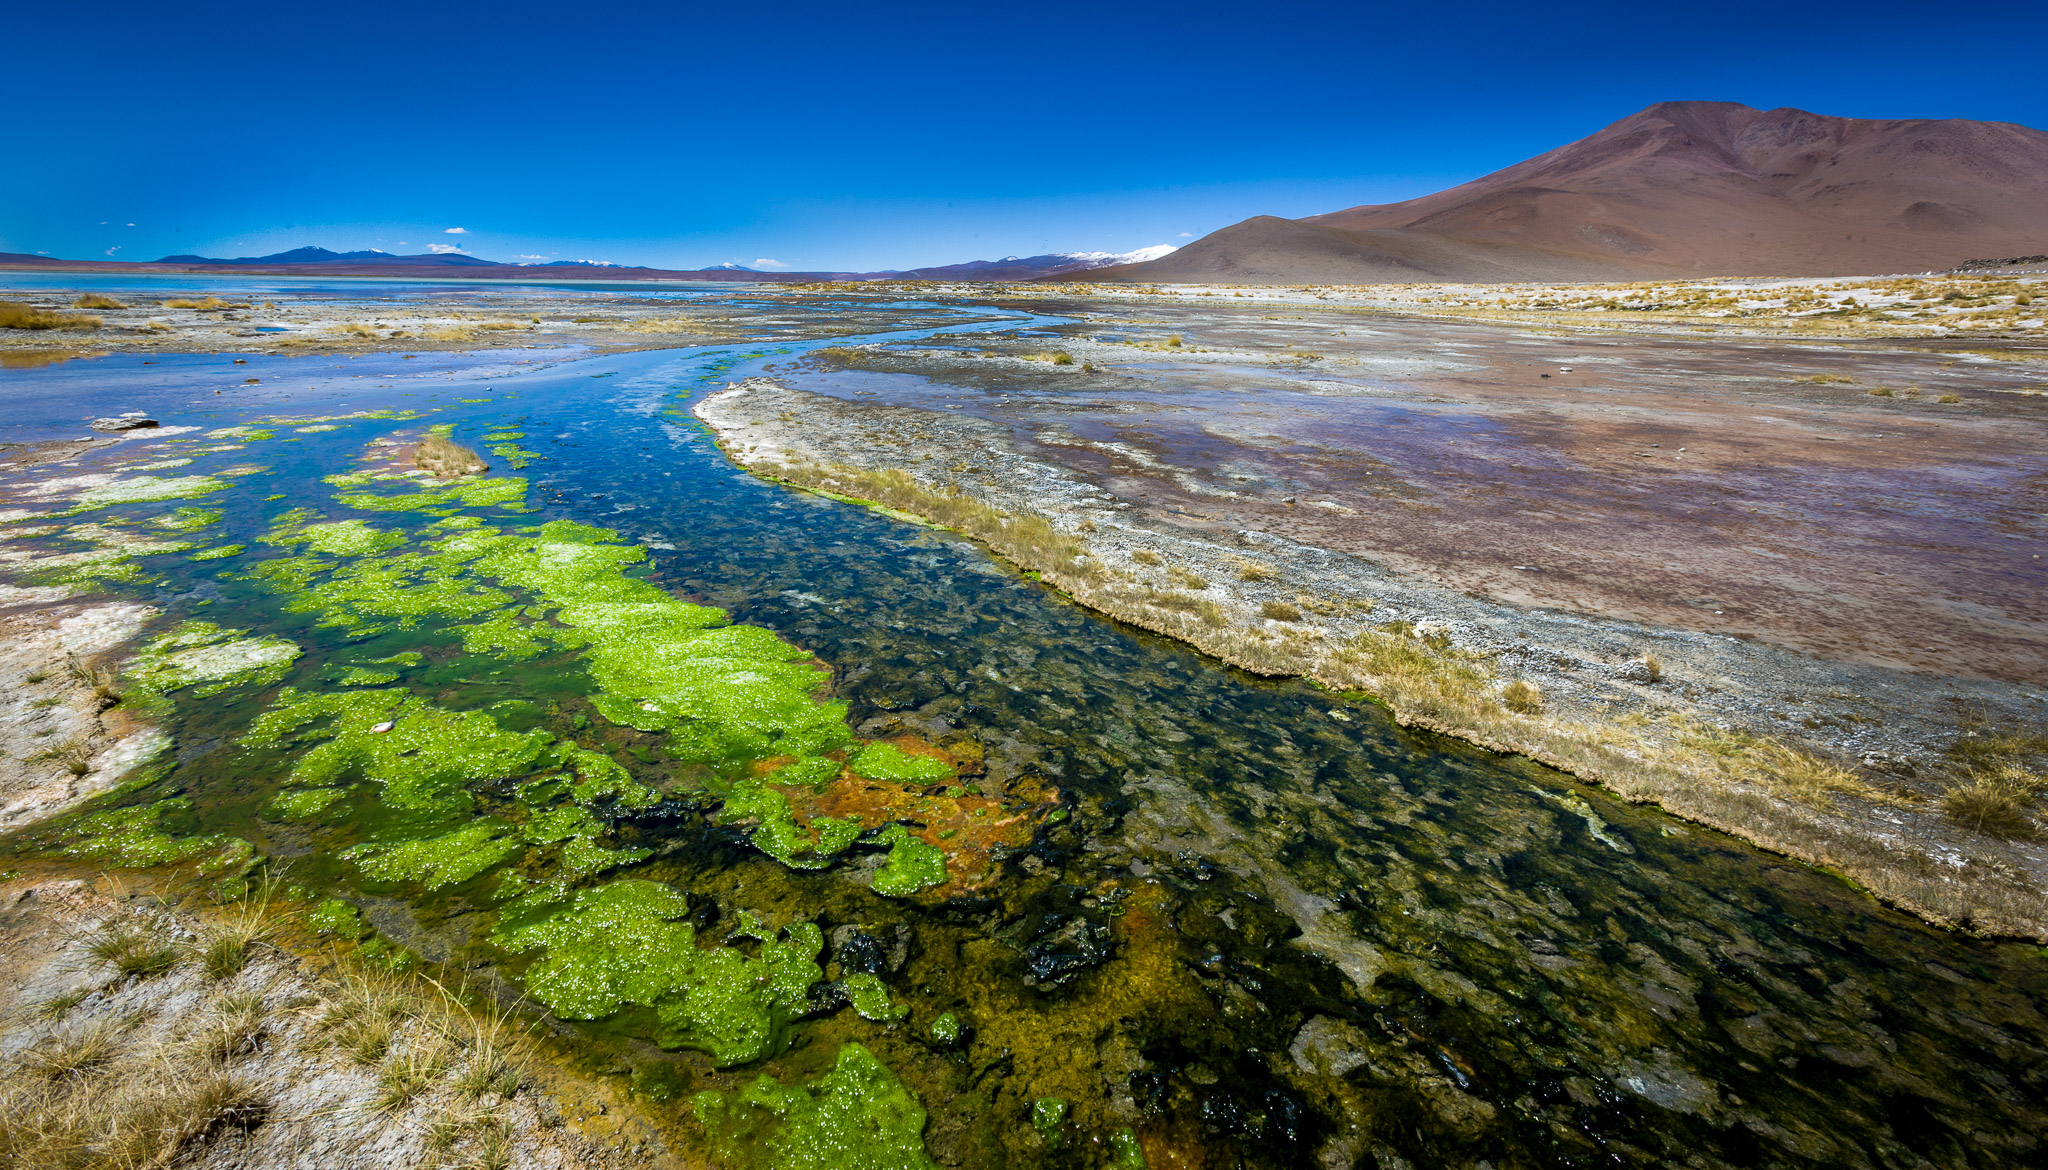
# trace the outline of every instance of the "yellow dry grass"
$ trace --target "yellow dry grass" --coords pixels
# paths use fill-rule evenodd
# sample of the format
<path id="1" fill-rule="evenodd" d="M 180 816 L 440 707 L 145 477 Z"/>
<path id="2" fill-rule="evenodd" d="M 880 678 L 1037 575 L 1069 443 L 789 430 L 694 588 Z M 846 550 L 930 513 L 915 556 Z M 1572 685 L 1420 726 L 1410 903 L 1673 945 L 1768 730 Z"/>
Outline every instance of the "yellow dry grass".
<path id="1" fill-rule="evenodd" d="M 437 428 L 423 437 L 415 450 L 414 461 L 416 466 L 444 479 L 482 473 L 489 470 L 489 466 L 476 451 L 454 442 Z"/>
<path id="2" fill-rule="evenodd" d="M 23 302 L 0 301 L 0 328 L 42 331 L 50 330 L 65 331 L 82 331 L 102 328 L 102 318 L 83 314 L 66 313 L 40 308 Z"/>

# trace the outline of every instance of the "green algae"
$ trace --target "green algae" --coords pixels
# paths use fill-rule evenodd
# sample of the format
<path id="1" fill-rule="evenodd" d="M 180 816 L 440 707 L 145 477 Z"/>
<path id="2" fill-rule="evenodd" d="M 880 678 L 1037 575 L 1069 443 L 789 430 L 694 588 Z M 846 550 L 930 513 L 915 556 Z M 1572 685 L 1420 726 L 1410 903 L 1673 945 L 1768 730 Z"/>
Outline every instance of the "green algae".
<path id="1" fill-rule="evenodd" d="M 817 869 L 827 867 L 859 837 L 860 825 L 849 819 L 814 817 L 806 824 L 798 824 L 786 797 L 759 780 L 738 782 L 729 790 L 718 818 L 724 824 L 754 820 L 758 825 L 749 837 L 750 843 L 792 869 Z"/>
<path id="2" fill-rule="evenodd" d="M 254 849 L 243 839 L 219 834 L 175 836 L 161 828 L 158 822 L 164 813 L 189 810 L 191 802 L 183 797 L 174 797 L 151 804 L 82 815 L 62 831 L 65 841 L 59 851 L 63 856 L 93 860 L 111 866 L 125 868 L 148 868 L 205 858 L 200 866 L 204 872 L 221 872 L 251 861 Z"/>
<path id="3" fill-rule="evenodd" d="M 288 820 L 305 819 L 319 814 L 346 794 L 347 789 L 335 787 L 305 789 L 289 789 L 281 791 L 274 797 L 269 806 L 272 812 Z"/>
<path id="4" fill-rule="evenodd" d="M 214 548 L 191 554 L 188 559 L 194 561 L 208 561 L 236 556 L 246 551 L 246 546 L 242 544 L 232 544 Z"/>
<path id="5" fill-rule="evenodd" d="M 1110 1170 L 1148 1170 L 1148 1165 L 1135 1132 L 1130 1127 L 1124 1127 L 1110 1134 L 1111 1158 L 1108 1164 Z"/>
<path id="6" fill-rule="evenodd" d="M 865 1020 L 896 1023 L 908 1016 L 909 1007 L 892 1003 L 887 986 L 873 973 L 859 973 L 840 979 L 840 985 L 847 993 L 855 1012 Z"/>
<path id="7" fill-rule="evenodd" d="M 271 439 L 275 434 L 271 431 L 244 424 L 216 429 L 208 432 L 208 438 L 230 438 L 248 441 L 259 441 Z"/>
<path id="8" fill-rule="evenodd" d="M 327 555 L 357 557 L 386 552 L 408 543 L 404 534 L 371 528 L 365 521 L 355 520 L 308 524 L 298 530 L 296 539 L 306 544 L 310 551 Z"/>
<path id="9" fill-rule="evenodd" d="M 900 824 L 890 824 L 876 840 L 891 847 L 888 859 L 875 875 L 871 887 L 879 894 L 896 897 L 907 897 L 928 888 L 943 885 L 947 879 L 944 851 L 918 839 Z"/>
<path id="10" fill-rule="evenodd" d="M 931 1040 L 941 1046 L 950 1046 L 959 1042 L 964 1034 L 964 1024 L 956 1013 L 946 1012 L 935 1018 L 929 1026 L 928 1033 Z"/>
<path id="11" fill-rule="evenodd" d="M 474 654 L 487 654 L 505 661 L 523 661 L 551 651 L 561 644 L 575 645 L 581 641 L 574 633 L 531 620 L 522 621 L 516 609 L 506 608 L 479 622 L 457 625 L 451 629 L 461 637 L 464 650 Z"/>
<path id="12" fill-rule="evenodd" d="M 306 914 L 305 921 L 312 930 L 351 941 L 360 939 L 370 931 L 363 922 L 358 908 L 349 902 L 336 898 L 329 898 L 321 901 Z"/>
<path id="13" fill-rule="evenodd" d="M 358 665 L 351 665 L 338 671 L 334 676 L 335 684 L 341 686 L 381 686 L 398 680 L 401 674 L 397 671 L 378 670 Z"/>
<path id="14" fill-rule="evenodd" d="M 116 505 L 199 498 L 228 488 L 230 483 L 213 476 L 204 475 L 164 478 L 144 475 L 118 481 L 88 490 L 77 497 L 70 508 L 62 515 L 71 515 Z"/>
<path id="15" fill-rule="evenodd" d="M 1057 1143 L 1060 1128 L 1070 1113 L 1070 1104 L 1066 1099 L 1050 1096 L 1034 1099 L 1031 1112 L 1031 1125 L 1043 1141 L 1050 1145 Z"/>
<path id="16" fill-rule="evenodd" d="M 222 628 L 207 621 L 190 620 L 145 642 L 136 656 L 125 665 L 124 672 L 138 690 L 156 698 L 190 686 L 194 697 L 206 698 L 240 685 L 269 686 L 282 679 L 303 652 L 295 642 L 276 636 L 246 636 L 246 631 Z"/>
<path id="17" fill-rule="evenodd" d="M 358 510 L 388 512 L 434 509 L 438 508 L 494 506 L 513 511 L 523 510 L 526 487 L 525 479 L 506 477 L 491 477 L 466 480 L 438 489 L 424 489 L 397 495 L 384 495 L 366 492 L 346 492 L 335 497 L 342 503 Z"/>
<path id="18" fill-rule="evenodd" d="M 576 745 L 565 747 L 561 755 L 562 765 L 570 769 L 573 777 L 568 790 L 572 799 L 586 806 L 609 802 L 628 809 L 646 809 L 658 804 L 661 798 L 659 793 L 635 780 L 627 769 L 603 753 Z"/>
<path id="19" fill-rule="evenodd" d="M 180 506 L 168 514 L 156 518 L 153 523 L 159 526 L 178 531 L 191 531 L 218 523 L 225 515 L 221 510 L 190 506 Z"/>
<path id="20" fill-rule="evenodd" d="M 560 860 L 561 872 L 566 879 L 577 880 L 596 876 L 620 866 L 634 864 L 652 855 L 653 850 L 642 847 L 617 848 L 604 846 L 587 837 L 575 837 L 564 844 Z"/>
<path id="21" fill-rule="evenodd" d="M 523 449 L 515 443 L 508 442 L 489 447 L 490 453 L 504 459 L 509 467 L 515 470 L 524 469 L 532 460 L 542 458 L 541 453 Z"/>
<path id="22" fill-rule="evenodd" d="M 864 778 L 908 783 L 933 781 L 953 777 L 953 770 L 944 761 L 930 757 L 913 755 L 888 742 L 878 741 L 867 744 L 849 763 L 853 771 Z"/>
<path id="23" fill-rule="evenodd" d="M 692 1097 L 693 1109 L 706 1130 L 714 1160 L 729 1170 L 937 1170 L 922 1143 L 927 1111 L 894 1073 L 861 1044 L 842 1045 L 831 1070 L 808 1082 L 785 1084 L 766 1074 L 733 1093 L 706 1091 Z"/>
<path id="24" fill-rule="evenodd" d="M 431 890 L 461 884 L 519 853 L 525 847 L 505 823 L 484 820 L 436 837 L 386 842 L 368 842 L 343 850 L 339 856 L 352 861 L 372 880 L 385 883 L 416 882 Z"/>
<path id="25" fill-rule="evenodd" d="M 525 972 L 528 991 L 564 1018 L 597 1020 L 632 1004 L 656 1010 L 656 1040 L 665 1047 L 702 1049 L 721 1067 L 755 1060 L 782 1050 L 789 1024 L 805 1010 L 809 988 L 824 977 L 816 961 L 824 942 L 816 925 L 799 921 L 782 930 L 782 939 L 764 941 L 756 958 L 730 946 L 698 947 L 694 927 L 682 920 L 691 907 L 688 898 L 667 886 L 638 879 L 625 879 L 572 893 L 566 905 L 538 921 L 500 931 L 496 941 L 509 952 L 545 949 L 545 955 Z"/>
<path id="26" fill-rule="evenodd" d="M 288 782 L 306 788 L 325 787 L 356 774 L 382 785 L 384 802 L 393 808 L 443 814 L 467 811 L 473 803 L 468 788 L 481 782 L 519 776 L 533 770 L 553 740 L 543 731 L 503 732 L 491 717 L 479 712 L 452 712 L 433 706 L 398 688 L 313 694 L 286 687 L 268 710 L 259 716 L 241 742 L 247 750 L 311 743 L 290 768 Z"/>

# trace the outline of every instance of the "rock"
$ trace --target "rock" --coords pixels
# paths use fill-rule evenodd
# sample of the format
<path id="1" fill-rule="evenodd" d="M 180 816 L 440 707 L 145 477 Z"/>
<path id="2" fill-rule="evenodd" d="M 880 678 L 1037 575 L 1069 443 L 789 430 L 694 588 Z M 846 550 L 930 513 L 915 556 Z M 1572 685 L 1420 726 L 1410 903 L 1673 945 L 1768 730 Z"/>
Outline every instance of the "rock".
<path id="1" fill-rule="evenodd" d="M 1614 679 L 1641 684 L 1652 684 L 1661 680 L 1662 674 L 1661 669 L 1652 667 L 1647 658 L 1639 658 L 1622 662 L 1611 667 L 1608 672 Z"/>
<path id="2" fill-rule="evenodd" d="M 119 417 L 94 419 L 89 424 L 92 429 L 105 432 L 116 432 L 159 427 L 158 421 L 138 415 L 124 415 Z"/>
<path id="3" fill-rule="evenodd" d="M 1371 1042 L 1367 1034 L 1355 1026 L 1325 1015 L 1316 1015 L 1304 1024 L 1290 1044 L 1288 1051 L 1295 1064 L 1305 1072 L 1340 1077 L 1369 1062 L 1366 1050 Z"/>
<path id="4" fill-rule="evenodd" d="M 1024 984 L 1041 988 L 1058 987 L 1108 960 L 1115 950 L 1107 928 L 1076 916 L 1041 936 L 1024 953 Z"/>

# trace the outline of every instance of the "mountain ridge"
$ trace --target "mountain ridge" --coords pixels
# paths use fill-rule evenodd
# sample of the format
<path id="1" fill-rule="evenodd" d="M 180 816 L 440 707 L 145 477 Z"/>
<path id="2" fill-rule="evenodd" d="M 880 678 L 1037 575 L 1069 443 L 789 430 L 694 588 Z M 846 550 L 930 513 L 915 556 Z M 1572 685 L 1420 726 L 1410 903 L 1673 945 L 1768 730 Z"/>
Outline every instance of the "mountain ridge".
<path id="1" fill-rule="evenodd" d="M 1734 102 L 1660 102 L 1587 136 L 1444 191 L 1392 204 L 1358 206 L 1292 220 L 1260 215 L 1209 234 L 1162 260 L 1104 270 L 1092 278 L 1112 281 L 1276 283 L 1650 279 L 1722 276 L 1825 276 L 1946 269 L 1973 257 L 2024 254 L 2047 250 L 2048 133 L 2015 124 L 1954 119 L 1852 119 L 1787 108 L 1764 111 Z"/>

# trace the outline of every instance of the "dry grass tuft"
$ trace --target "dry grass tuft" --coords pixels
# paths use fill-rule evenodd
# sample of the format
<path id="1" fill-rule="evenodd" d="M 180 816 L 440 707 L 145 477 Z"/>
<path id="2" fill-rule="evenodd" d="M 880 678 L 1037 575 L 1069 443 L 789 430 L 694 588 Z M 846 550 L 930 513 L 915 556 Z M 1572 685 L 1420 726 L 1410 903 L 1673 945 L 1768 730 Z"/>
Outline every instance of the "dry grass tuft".
<path id="1" fill-rule="evenodd" d="M 59 1036 L 33 1047 L 21 1056 L 22 1066 L 31 1076 L 52 1082 L 84 1077 L 102 1071 L 120 1052 L 123 1029 L 112 1021 L 102 1019 L 77 1032 Z"/>
<path id="2" fill-rule="evenodd" d="M 275 878 L 266 878 L 251 895 L 241 901 L 221 921 L 204 930 L 201 941 L 190 949 L 207 979 L 217 982 L 230 979 L 244 969 L 257 945 L 268 942 L 292 915 L 281 913 L 275 907 Z"/>
<path id="3" fill-rule="evenodd" d="M 1267 601 L 1262 604 L 1261 609 L 1262 616 L 1269 619 L 1288 622 L 1299 622 L 1303 617 L 1303 611 L 1294 604 L 1278 601 Z"/>
<path id="4" fill-rule="evenodd" d="M 98 329 L 104 324 L 101 318 L 82 314 L 65 313 L 42 309 L 22 302 L 0 301 L 0 328 L 30 330 L 60 330 L 78 331 Z"/>
<path id="5" fill-rule="evenodd" d="M 1953 824 L 1993 837 L 2006 840 L 2034 840 L 2040 835 L 2040 827 L 2032 816 L 2034 801 L 2048 785 L 2048 779 L 2014 765 L 2009 764 L 1973 774 L 1966 780 L 1950 787 L 1942 798 L 1942 812 Z"/>
<path id="6" fill-rule="evenodd" d="M 1524 715 L 1537 715 L 1543 710 L 1543 696 L 1539 687 L 1524 680 L 1518 679 L 1511 682 L 1502 690 L 1501 702 L 1511 711 Z"/>
<path id="7" fill-rule="evenodd" d="M 476 451 L 456 443 L 440 433 L 431 432 L 422 439 L 415 452 L 414 461 L 416 466 L 433 473 L 438 478 L 447 479 L 487 472 L 489 466 Z"/>
<path id="8" fill-rule="evenodd" d="M 1163 564 L 1163 558 L 1157 553 L 1151 550 L 1141 548 L 1132 551 L 1131 558 L 1138 563 L 1153 566 Z"/>
<path id="9" fill-rule="evenodd" d="M 389 972 L 357 963 L 344 972 L 337 995 L 329 1001 L 316 1024 L 332 1043 L 349 1053 L 359 1064 L 376 1065 L 391 1051 L 399 1024 L 413 1005 L 400 978 Z"/>
<path id="10" fill-rule="evenodd" d="M 117 310 L 129 308 L 127 304 L 107 295 L 96 293 L 86 293 L 77 298 L 73 303 L 73 307 L 84 309 Z"/>
<path id="11" fill-rule="evenodd" d="M 1261 582 L 1273 579 L 1277 574 L 1275 569 L 1268 564 L 1237 557 L 1236 564 L 1239 578 L 1248 582 Z"/>
<path id="12" fill-rule="evenodd" d="M 111 965 L 125 977 L 151 977 L 163 974 L 176 966 L 181 957 L 179 949 L 155 933 L 133 922 L 112 919 L 86 938 L 85 949 L 93 958 Z"/>
<path id="13" fill-rule="evenodd" d="M 190 1162 L 203 1146 L 227 1131 L 252 1127 L 265 1115 L 267 1103 L 247 1077 L 198 1053 L 194 1048 L 140 1039 L 119 1026 L 100 1025 L 77 1034 L 56 1036 L 37 1046 L 33 1055 L 0 1076 L 0 1164 L 85 1170 L 140 1170 Z"/>
<path id="14" fill-rule="evenodd" d="M 169 299 L 162 302 L 162 307 L 203 311 L 222 311 L 252 308 L 251 302 L 230 302 L 210 295 L 202 299 L 180 298 Z"/>

